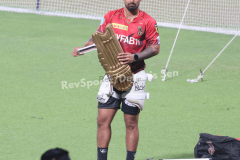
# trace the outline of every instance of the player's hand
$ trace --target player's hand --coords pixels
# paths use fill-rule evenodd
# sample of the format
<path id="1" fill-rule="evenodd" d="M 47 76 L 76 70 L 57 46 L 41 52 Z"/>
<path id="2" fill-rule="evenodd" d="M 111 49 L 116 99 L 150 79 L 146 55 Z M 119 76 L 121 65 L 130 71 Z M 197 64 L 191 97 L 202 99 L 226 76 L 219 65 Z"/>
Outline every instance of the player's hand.
<path id="1" fill-rule="evenodd" d="M 75 47 L 72 53 L 72 56 L 76 57 L 80 55 L 77 51 L 79 51 L 77 50 L 81 48 L 80 47 L 76 47 L 76 49 Z M 81 55 L 83 55 L 82 53 Z"/>
<path id="2" fill-rule="evenodd" d="M 126 52 L 124 53 L 119 53 L 117 57 L 122 65 L 127 64 L 132 64 L 130 63 L 134 62 L 134 54 L 128 53 L 130 52 Z"/>

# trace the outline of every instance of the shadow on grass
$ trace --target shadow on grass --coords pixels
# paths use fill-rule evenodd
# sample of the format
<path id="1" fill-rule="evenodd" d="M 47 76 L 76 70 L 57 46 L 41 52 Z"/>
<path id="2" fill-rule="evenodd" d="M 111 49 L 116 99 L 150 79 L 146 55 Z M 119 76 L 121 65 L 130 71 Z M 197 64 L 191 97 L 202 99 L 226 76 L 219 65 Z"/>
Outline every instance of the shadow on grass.
<path id="1" fill-rule="evenodd" d="M 176 154 L 167 155 L 167 154 L 159 156 L 155 156 L 149 157 L 150 158 L 154 157 L 155 158 L 151 160 L 167 159 L 186 159 L 195 158 L 193 153 L 181 153 L 183 154 L 178 154 L 174 155 Z M 147 158 L 145 159 L 146 160 L 147 160 Z"/>

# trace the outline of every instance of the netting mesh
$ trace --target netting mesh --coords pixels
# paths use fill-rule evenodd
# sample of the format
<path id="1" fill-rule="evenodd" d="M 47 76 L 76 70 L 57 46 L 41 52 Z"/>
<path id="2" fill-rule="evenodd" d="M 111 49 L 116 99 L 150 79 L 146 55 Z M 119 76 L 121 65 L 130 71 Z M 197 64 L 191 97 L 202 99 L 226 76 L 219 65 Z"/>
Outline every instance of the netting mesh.
<path id="1" fill-rule="evenodd" d="M 234 34 L 240 29 L 240 0 L 191 0 L 184 20 L 182 28 L 215 32 L 219 33 Z M 73 17 L 80 18 L 101 19 L 106 12 L 125 6 L 123 0 L 40 0 L 40 4 L 38 13 L 36 10 L 37 6 L 37 0 L 0 0 L 0 10 L 6 10 L 19 12 L 26 8 L 28 12 L 35 13 L 53 15 Z M 140 8 L 155 18 L 159 26 L 174 27 L 178 28 L 182 18 L 185 8 L 187 4 L 188 0 L 142 0 L 141 3 Z"/>

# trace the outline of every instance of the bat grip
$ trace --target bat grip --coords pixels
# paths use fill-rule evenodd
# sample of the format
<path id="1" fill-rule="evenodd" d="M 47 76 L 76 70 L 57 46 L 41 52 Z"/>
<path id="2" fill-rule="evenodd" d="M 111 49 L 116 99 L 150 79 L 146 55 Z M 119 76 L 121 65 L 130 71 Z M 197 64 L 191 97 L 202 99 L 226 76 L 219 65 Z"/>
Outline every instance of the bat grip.
<path id="1" fill-rule="evenodd" d="M 97 49 L 96 45 L 94 44 L 78 49 L 77 51 L 81 56 L 83 54 Z"/>

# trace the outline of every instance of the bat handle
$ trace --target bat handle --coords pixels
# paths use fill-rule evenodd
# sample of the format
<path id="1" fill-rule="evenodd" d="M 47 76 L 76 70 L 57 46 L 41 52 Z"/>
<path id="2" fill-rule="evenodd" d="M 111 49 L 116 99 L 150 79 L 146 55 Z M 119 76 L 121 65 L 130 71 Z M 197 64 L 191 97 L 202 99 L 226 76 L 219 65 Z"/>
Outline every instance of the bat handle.
<path id="1" fill-rule="evenodd" d="M 83 55 L 83 54 L 97 49 L 96 45 L 94 44 L 78 49 L 77 52 L 80 54 L 78 55 Z"/>

